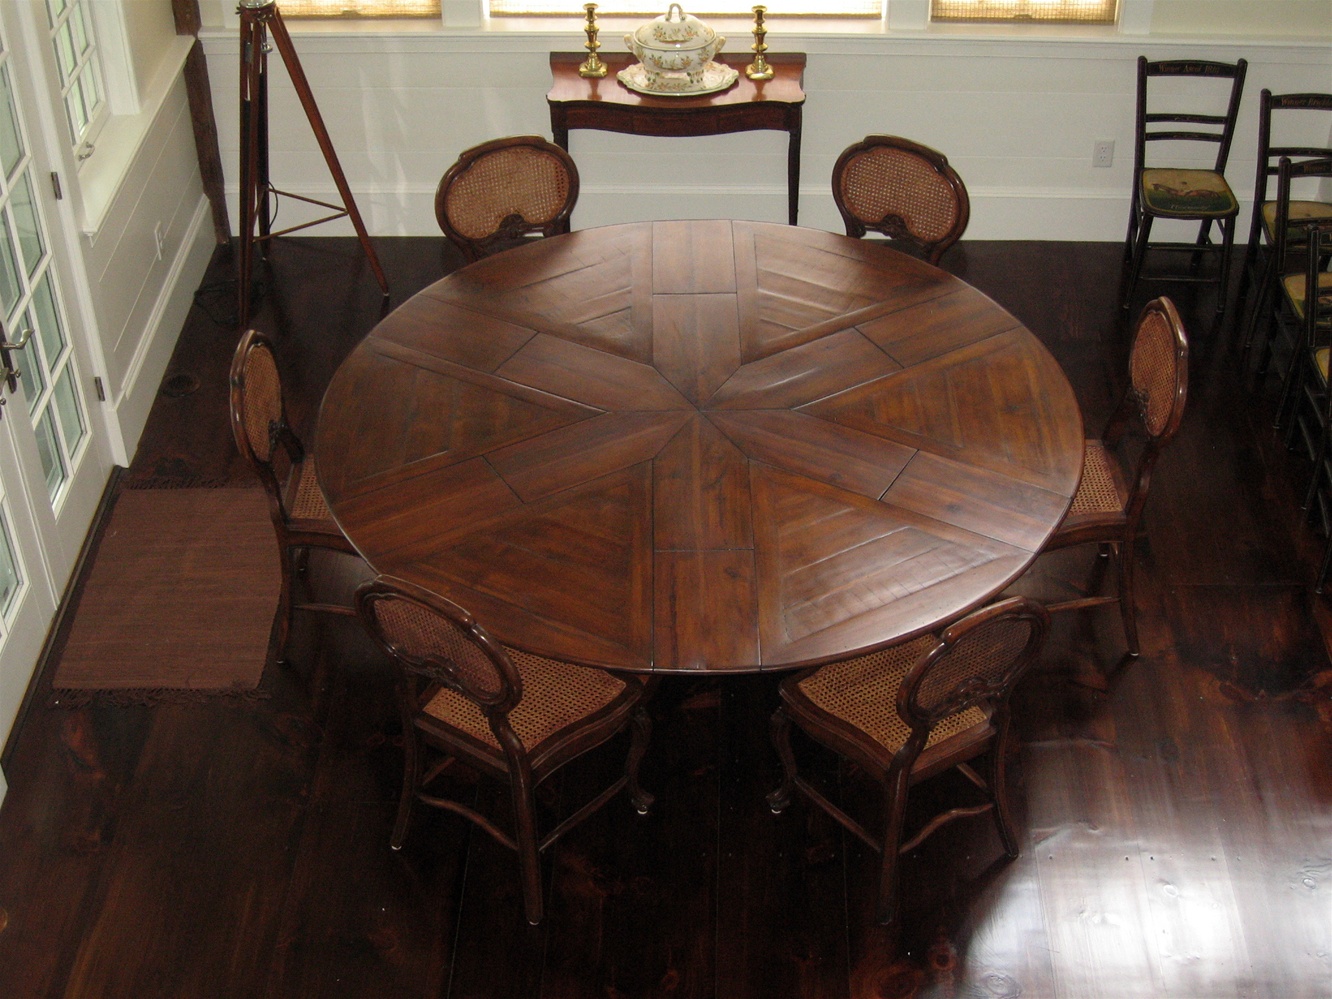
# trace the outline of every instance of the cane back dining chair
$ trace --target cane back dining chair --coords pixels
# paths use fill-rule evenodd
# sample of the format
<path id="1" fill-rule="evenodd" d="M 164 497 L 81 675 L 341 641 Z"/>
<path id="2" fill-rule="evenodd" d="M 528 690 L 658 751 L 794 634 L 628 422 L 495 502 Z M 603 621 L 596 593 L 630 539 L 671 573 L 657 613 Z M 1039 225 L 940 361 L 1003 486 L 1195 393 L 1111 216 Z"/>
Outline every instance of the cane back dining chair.
<path id="1" fill-rule="evenodd" d="M 333 519 L 318 485 L 314 463 L 288 422 L 274 350 L 268 336 L 250 329 L 240 339 L 230 370 L 230 406 L 232 430 L 236 446 L 265 488 L 280 554 L 281 577 L 276 643 L 278 660 L 283 662 L 295 609 L 351 616 L 355 610 L 349 605 L 296 599 L 297 583 L 306 583 L 309 549 L 324 549 L 360 558 Z"/>
<path id="2" fill-rule="evenodd" d="M 579 173 L 567 151 L 537 135 L 500 138 L 478 145 L 463 152 L 442 177 L 435 196 L 436 217 L 441 230 L 458 247 L 468 262 L 521 244 L 529 239 L 570 232 L 570 218 L 579 193 Z"/>
<path id="3" fill-rule="evenodd" d="M 401 579 L 381 575 L 357 589 L 356 608 L 371 635 L 390 655 L 396 666 L 404 748 L 404 779 L 390 846 L 399 850 L 405 841 L 414 800 L 464 816 L 518 855 L 526 918 L 533 926 L 544 918 L 540 856 L 562 835 L 626 787 L 637 812 L 646 814 L 654 798 L 638 785 L 638 767 L 650 738 L 651 724 L 645 709 L 647 687 L 640 679 L 545 658 L 500 645 L 466 610 L 438 595 Z M 534 789 L 560 767 L 632 726 L 632 738 L 623 775 L 539 838 Z M 454 759 L 509 785 L 514 827 L 509 833 L 479 811 L 429 790 Z M 421 743 L 440 753 L 440 759 L 426 768 Z"/>
<path id="4" fill-rule="evenodd" d="M 1092 542 L 1102 545 L 1102 556 L 1115 555 L 1119 564 L 1117 595 L 1092 595 L 1046 605 L 1051 613 L 1119 602 L 1129 657 L 1137 657 L 1140 650 L 1136 622 L 1134 550 L 1153 472 L 1160 454 L 1178 430 L 1183 417 L 1188 386 L 1188 343 L 1183 325 L 1172 301 L 1164 297 L 1148 302 L 1137 320 L 1129 360 L 1129 384 L 1101 439 L 1085 441 L 1082 478 L 1064 522 L 1043 550 L 1050 551 Z M 1118 448 L 1135 422 L 1144 440 L 1129 473 L 1119 459 Z"/>
<path id="5" fill-rule="evenodd" d="M 1281 157 L 1287 157 L 1298 162 L 1303 159 L 1332 157 L 1332 146 L 1328 145 L 1328 135 L 1332 128 L 1332 93 L 1303 93 L 1273 94 L 1266 88 L 1260 94 L 1255 190 L 1240 290 L 1241 301 L 1254 294 L 1250 308 L 1250 328 L 1264 304 L 1263 295 L 1271 292 L 1270 283 L 1262 280 L 1275 239 L 1275 219 L 1277 204 L 1272 198 L 1271 181 L 1277 177 Z M 1288 213 L 1293 224 L 1308 219 L 1332 218 L 1332 202 L 1314 200 L 1290 202 Z M 1307 135 L 1321 136 L 1321 144 L 1301 139 Z"/>
<path id="6" fill-rule="evenodd" d="M 1295 198 L 1297 193 L 1311 193 L 1332 178 L 1332 157 L 1296 160 L 1283 156 L 1278 162 L 1276 199 L 1273 204 L 1271 248 L 1267 254 L 1244 344 L 1245 357 L 1254 340 L 1261 343 L 1255 371 L 1255 384 L 1261 385 L 1274 356 L 1284 352 L 1285 360 L 1277 409 L 1276 423 L 1279 427 L 1286 417 L 1292 389 L 1298 382 L 1304 354 L 1303 308 L 1291 298 L 1292 289 L 1303 289 L 1305 228 L 1307 223 L 1321 221 L 1316 211 L 1301 210 L 1300 206 L 1312 204 Z"/>
<path id="7" fill-rule="evenodd" d="M 834 165 L 832 180 L 833 195 L 849 237 L 864 238 L 871 230 L 895 240 L 904 240 L 919 249 L 931 264 L 937 265 L 944 251 L 961 237 L 969 221 L 969 198 L 962 180 L 941 152 L 907 139 L 888 135 L 871 135 L 844 150 Z"/>
<path id="8" fill-rule="evenodd" d="M 892 930 L 894 944 L 899 921 L 898 888 L 899 857 L 913 850 L 939 827 L 955 819 L 991 813 L 1008 857 L 1020 853 L 1007 799 L 1006 768 L 1010 692 L 1038 653 L 1049 621 L 1043 606 L 1024 597 L 1012 597 L 969 614 L 936 637 L 929 634 L 867 655 L 808 669 L 783 680 L 779 687 L 781 703 L 771 719 L 772 740 L 784 766 L 784 781 L 767 799 L 774 814 L 786 810 L 796 789 L 881 855 L 876 917 Z M 792 722 L 813 739 L 857 765 L 884 789 L 884 827 L 877 835 L 830 800 L 798 771 L 790 736 Z M 910 787 L 955 767 L 981 791 L 982 803 L 952 808 L 925 822 L 915 834 L 905 839 L 904 822 Z M 969 762 L 989 755 L 988 781 Z"/>
<path id="9" fill-rule="evenodd" d="M 1130 313 L 1137 284 L 1146 279 L 1218 284 L 1215 324 L 1219 328 L 1225 313 L 1230 262 L 1239 203 L 1224 176 L 1232 142 L 1247 66 L 1243 58 L 1233 64 L 1196 60 L 1149 61 L 1140 55 L 1138 62 L 1133 184 L 1121 282 L 1121 307 L 1126 316 Z M 1169 81 L 1217 81 L 1224 84 L 1227 94 L 1224 113 L 1200 113 L 1185 94 L 1170 93 L 1163 102 L 1179 101 L 1179 110 L 1159 110 L 1160 99 L 1149 100 L 1149 87 L 1154 95 Z M 1147 145 L 1155 142 L 1213 144 L 1217 150 L 1209 168 L 1148 166 Z M 1189 253 L 1192 262 L 1189 271 L 1164 275 L 1144 275 L 1143 266 L 1148 250 Z M 1200 224 L 1195 242 L 1149 242 L 1155 219 L 1180 220 Z M 1215 276 L 1200 273 L 1200 258 L 1205 255 L 1219 256 Z M 1222 243 L 1218 248 L 1209 237 L 1213 222 L 1221 228 Z"/>

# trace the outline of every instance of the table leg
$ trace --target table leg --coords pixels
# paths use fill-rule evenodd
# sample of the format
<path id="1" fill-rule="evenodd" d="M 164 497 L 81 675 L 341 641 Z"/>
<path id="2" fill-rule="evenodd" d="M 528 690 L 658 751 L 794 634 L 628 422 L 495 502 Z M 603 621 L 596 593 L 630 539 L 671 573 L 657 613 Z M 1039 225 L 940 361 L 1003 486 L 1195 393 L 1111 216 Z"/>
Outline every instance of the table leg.
<path id="1" fill-rule="evenodd" d="M 798 209 L 802 117 L 798 106 L 794 111 L 789 126 L 790 137 L 788 147 L 788 223 L 793 226 L 797 225 Z"/>

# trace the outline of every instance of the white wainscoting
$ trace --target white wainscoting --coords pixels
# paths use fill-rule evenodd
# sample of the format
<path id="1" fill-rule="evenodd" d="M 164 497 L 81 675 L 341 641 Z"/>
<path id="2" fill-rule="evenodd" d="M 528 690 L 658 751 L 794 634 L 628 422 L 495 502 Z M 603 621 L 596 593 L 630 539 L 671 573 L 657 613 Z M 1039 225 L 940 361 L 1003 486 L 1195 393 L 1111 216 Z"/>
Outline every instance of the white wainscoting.
<path id="1" fill-rule="evenodd" d="M 841 149 L 872 131 L 903 134 L 943 150 L 966 181 L 973 202 L 969 239 L 1120 240 L 1124 236 L 1131 169 L 1136 58 L 1249 59 L 1248 81 L 1228 177 L 1244 201 L 1252 199 L 1259 91 L 1332 91 L 1332 47 L 1324 40 L 1197 40 L 1040 32 L 1031 38 L 943 33 L 789 36 L 773 31 L 771 49 L 807 51 L 800 223 L 840 231 L 828 184 L 832 164 Z M 550 135 L 548 51 L 577 49 L 580 39 L 549 34 L 304 31 L 297 27 L 294 43 L 362 213 L 373 235 L 437 235 L 431 199 L 437 179 L 461 149 L 496 136 L 521 133 Z M 785 221 L 785 136 L 773 131 L 700 138 L 651 138 L 575 130 L 569 141 L 583 181 L 574 225 L 578 228 L 648 218 L 733 217 Z M 295 193 L 336 201 L 335 190 L 276 52 L 270 56 L 271 155 L 274 184 Z M 238 149 L 238 36 L 218 29 L 204 34 L 229 195 L 236 204 Z M 1092 167 L 1093 143 L 1113 140 L 1116 154 L 1111 168 Z M 1325 118 L 1310 122 L 1306 141 L 1324 146 L 1332 131 Z M 315 216 L 288 200 L 277 227 Z M 312 234 L 351 234 L 345 221 L 312 230 Z M 619 49 L 618 36 L 604 33 L 607 50 Z M 748 40 L 732 30 L 733 50 Z"/>

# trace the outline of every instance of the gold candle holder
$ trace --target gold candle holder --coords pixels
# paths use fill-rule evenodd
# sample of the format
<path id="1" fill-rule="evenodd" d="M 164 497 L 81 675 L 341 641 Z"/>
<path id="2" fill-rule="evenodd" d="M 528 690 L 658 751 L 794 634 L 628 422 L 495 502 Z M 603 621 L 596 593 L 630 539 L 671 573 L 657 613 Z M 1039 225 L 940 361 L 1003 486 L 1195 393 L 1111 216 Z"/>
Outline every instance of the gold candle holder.
<path id="1" fill-rule="evenodd" d="M 752 8 L 756 20 L 753 32 L 755 40 L 751 48 L 755 55 L 754 61 L 745 69 L 746 76 L 752 80 L 759 81 L 772 79 L 774 75 L 773 67 L 766 62 L 765 55 L 768 47 L 763 40 L 767 30 L 764 24 L 765 6 L 757 5 Z"/>
<path id="2" fill-rule="evenodd" d="M 586 3 L 584 7 L 587 22 L 584 30 L 587 36 L 585 46 L 589 54 L 578 70 L 580 77 L 589 78 L 604 78 L 608 72 L 608 66 L 599 58 L 597 50 L 601 47 L 597 38 L 599 31 L 595 19 L 596 3 Z"/>

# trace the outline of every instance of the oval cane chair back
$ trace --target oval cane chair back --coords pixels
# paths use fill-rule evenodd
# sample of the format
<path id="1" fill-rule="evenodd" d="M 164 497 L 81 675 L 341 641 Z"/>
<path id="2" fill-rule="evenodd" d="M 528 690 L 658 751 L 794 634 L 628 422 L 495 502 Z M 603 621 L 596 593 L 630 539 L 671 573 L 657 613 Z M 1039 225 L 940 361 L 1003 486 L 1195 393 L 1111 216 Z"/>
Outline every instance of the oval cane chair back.
<path id="1" fill-rule="evenodd" d="M 268 495 L 271 518 L 279 545 L 282 575 L 277 642 L 279 660 L 284 659 L 294 609 L 314 610 L 346 616 L 353 612 L 349 606 L 311 601 L 297 602 L 293 593 L 297 580 L 306 577 L 305 562 L 297 557 L 306 549 L 321 548 L 354 555 L 355 551 L 333 519 L 319 488 L 314 464 L 288 422 L 277 362 L 270 339 L 254 329 L 241 336 L 230 370 L 230 409 L 232 432 L 238 450 L 256 474 Z"/>
<path id="2" fill-rule="evenodd" d="M 897 858 L 913 850 L 937 829 L 955 819 L 991 813 L 1009 857 L 1019 854 L 1008 805 L 1004 758 L 1007 751 L 1009 697 L 1015 685 L 1036 658 L 1049 626 L 1045 608 L 1024 597 L 1012 597 L 974 612 L 947 628 L 939 639 L 929 635 L 874 653 L 809 669 L 781 683 L 782 704 L 772 718 L 772 739 L 785 771 L 782 785 L 767 797 L 774 813 L 784 811 L 796 789 L 881 855 L 878 920 L 897 927 Z M 888 799 L 883 832 L 876 836 L 799 773 L 789 737 L 792 722 L 816 741 L 851 760 L 883 786 Z M 910 786 L 955 767 L 983 793 L 984 804 L 951 808 L 929 820 L 908 840 L 904 835 L 904 820 Z M 990 757 L 989 780 L 984 779 L 968 762 L 986 754 Z"/>
<path id="3" fill-rule="evenodd" d="M 946 630 L 937 643 L 904 679 L 898 697 L 898 713 L 914 731 L 931 730 L 952 718 L 960 718 L 979 708 L 987 718 L 1006 702 L 1011 690 L 1031 663 L 1044 637 L 1044 610 L 1037 605 L 1005 602 L 978 611 Z"/>
<path id="4" fill-rule="evenodd" d="M 502 646 L 462 607 L 437 594 L 402 579 L 382 575 L 357 589 L 356 608 L 366 628 L 395 663 L 404 745 L 404 778 L 390 846 L 400 850 L 406 838 L 413 799 L 464 816 L 518 854 L 527 920 L 535 925 L 544 917 L 539 855 L 565 832 L 626 787 L 637 810 L 645 815 L 654 799 L 638 785 L 637 771 L 650 734 L 650 722 L 644 709 L 647 687 L 638 679 L 537 656 Z M 563 764 L 596 747 L 632 724 L 633 736 L 623 775 L 539 839 L 534 788 Z M 513 808 L 512 832 L 504 830 L 479 811 L 428 789 L 455 757 L 509 785 Z M 443 763 L 423 770 L 421 742 L 444 754 Z"/>
<path id="5" fill-rule="evenodd" d="M 573 160 L 565 150 L 539 136 L 515 136 L 491 141 L 464 151 L 442 178 L 436 192 L 435 211 L 440 228 L 470 262 L 520 244 L 535 236 L 547 236 L 568 232 L 571 214 L 579 193 L 579 176 Z"/>
<path id="6" fill-rule="evenodd" d="M 849 236 L 861 238 L 871 231 L 909 242 L 920 249 L 931 264 L 937 264 L 944 251 L 961 237 L 969 222 L 969 199 L 964 183 L 941 152 L 898 136 L 872 135 L 844 150 L 835 164 L 832 177 L 833 195 Z"/>

